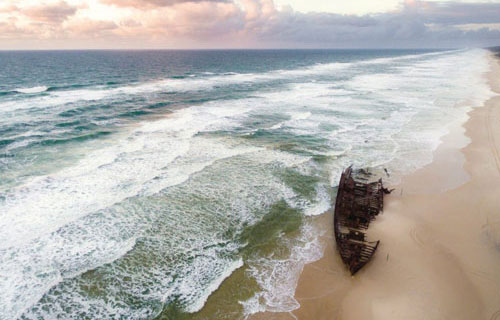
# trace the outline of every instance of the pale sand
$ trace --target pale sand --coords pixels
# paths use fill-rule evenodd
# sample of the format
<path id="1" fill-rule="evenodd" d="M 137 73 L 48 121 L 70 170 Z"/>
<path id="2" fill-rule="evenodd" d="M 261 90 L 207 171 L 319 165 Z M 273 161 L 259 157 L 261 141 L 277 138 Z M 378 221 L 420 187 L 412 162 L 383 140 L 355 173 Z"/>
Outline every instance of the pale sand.
<path id="1" fill-rule="evenodd" d="M 341 319 L 345 320 L 370 319 L 435 319 L 500 320 L 500 96 L 494 96 L 482 107 L 473 109 L 466 124 L 453 129 L 445 138 L 436 152 L 432 163 L 410 175 L 404 177 L 393 193 L 385 198 L 385 210 L 370 226 L 369 239 L 382 241 L 372 261 L 354 277 L 350 276 L 342 264 L 333 244 L 331 212 L 318 217 L 318 224 L 330 229 L 322 240 L 327 244 L 322 260 L 305 266 L 298 283 L 296 298 L 301 307 L 292 313 L 278 314 L 259 314 L 254 318 L 277 319 Z M 500 95 L 500 61 L 491 55 L 492 70 L 488 76 L 493 90 Z"/>

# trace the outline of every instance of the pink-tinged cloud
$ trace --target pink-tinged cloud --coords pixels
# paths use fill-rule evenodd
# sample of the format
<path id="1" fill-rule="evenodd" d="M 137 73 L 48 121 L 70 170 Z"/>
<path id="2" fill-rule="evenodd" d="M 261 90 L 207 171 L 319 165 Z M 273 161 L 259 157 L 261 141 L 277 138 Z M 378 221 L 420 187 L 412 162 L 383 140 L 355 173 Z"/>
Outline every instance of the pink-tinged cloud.
<path id="1" fill-rule="evenodd" d="M 155 28 L 160 32 L 180 37 L 186 36 L 199 39 L 203 38 L 207 39 L 219 37 L 225 35 L 232 34 L 237 31 L 244 28 L 245 24 L 242 12 L 234 3 L 219 3 L 199 2 L 201 3 L 186 2 L 175 6 L 171 9 L 160 11 L 152 22 L 151 26 Z M 165 13 L 168 19 L 162 19 L 163 13 Z"/>
<path id="2" fill-rule="evenodd" d="M 105 34 L 112 35 L 112 31 L 118 29 L 118 25 L 111 21 L 99 21 L 88 19 L 80 19 L 78 20 L 73 20 L 65 25 L 65 30 L 75 35 L 81 35 L 87 37 L 95 37 L 102 36 Z"/>
<path id="3" fill-rule="evenodd" d="M 50 47 L 51 40 L 64 41 L 65 47 L 81 48 L 83 42 L 87 47 L 91 38 L 96 47 L 115 48 L 131 47 L 135 48 L 224 47 L 334 47 L 444 47 L 497 45 L 500 41 L 500 31 L 487 27 L 481 28 L 482 23 L 486 26 L 500 22 L 500 4 L 490 3 L 433 2 L 408 0 L 393 12 L 361 16 L 326 13 L 300 13 L 287 8 L 279 10 L 271 0 L 208 1 L 160 0 L 100 0 L 101 7 L 118 14 L 98 19 L 94 17 L 95 9 L 90 5 L 85 9 L 75 7 L 64 2 L 28 7 L 11 4 L 11 11 L 0 10 L 0 44 L 19 43 L 30 44 L 29 39 L 38 43 L 42 40 Z M 475 24 L 474 30 L 463 29 L 463 24 Z"/>
<path id="4" fill-rule="evenodd" d="M 224 39 L 233 41 L 239 31 L 245 28 L 244 12 L 234 3 L 216 2 L 218 3 L 202 2 L 197 3 L 191 2 L 186 2 L 167 7 L 157 8 L 154 10 L 141 10 L 136 13 L 133 18 L 127 19 L 120 22 L 120 30 L 116 31 L 123 37 L 146 37 L 158 41 L 167 40 L 175 40 L 178 44 L 180 40 L 209 42 L 215 39 L 219 40 Z"/>
<path id="5" fill-rule="evenodd" d="M 145 9 L 149 9 L 157 7 L 163 7 L 172 6 L 176 4 L 182 3 L 186 3 L 193 2 L 191 3 L 210 2 L 230 2 L 230 0 L 102 0 L 101 3 L 121 7 L 131 7 Z"/>
<path id="6" fill-rule="evenodd" d="M 10 13 L 19 11 L 19 8 L 15 5 L 10 3 L 6 3 L 4 4 L 0 4 L 0 14 L 3 13 Z"/>
<path id="7" fill-rule="evenodd" d="M 0 40 L 2 39 L 6 39 L 6 40 L 19 37 L 25 37 L 29 35 L 27 30 L 22 29 L 17 27 L 14 22 L 15 21 L 12 21 L 8 22 L 0 22 Z"/>
<path id="8" fill-rule="evenodd" d="M 259 1 L 251 0 L 240 0 L 246 13 L 245 17 L 247 21 L 252 21 L 272 18 L 272 16 L 278 14 L 278 11 L 275 6 L 272 0 L 263 0 Z"/>
<path id="9" fill-rule="evenodd" d="M 23 10 L 18 9 L 21 13 L 27 17 L 32 21 L 36 22 L 40 22 L 53 24 L 57 24 L 62 22 L 68 18 L 76 13 L 77 9 L 76 7 L 68 5 L 65 1 L 61 1 L 57 3 L 46 5 L 39 5 L 22 9 Z"/>

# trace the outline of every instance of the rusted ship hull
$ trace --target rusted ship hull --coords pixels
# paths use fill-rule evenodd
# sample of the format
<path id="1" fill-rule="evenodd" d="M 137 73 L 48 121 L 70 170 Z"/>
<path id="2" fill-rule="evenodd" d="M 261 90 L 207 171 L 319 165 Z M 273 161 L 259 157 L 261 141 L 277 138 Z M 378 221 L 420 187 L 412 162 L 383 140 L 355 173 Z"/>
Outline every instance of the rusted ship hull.
<path id="1" fill-rule="evenodd" d="M 367 182 L 370 174 L 362 170 L 360 172 L 355 179 L 353 176 L 353 171 L 350 166 L 342 174 L 339 184 L 335 207 L 334 220 L 334 230 L 337 247 L 342 260 L 352 274 L 353 275 L 369 262 L 373 256 L 379 244 L 379 240 L 370 242 L 366 240 L 366 232 L 370 223 L 379 213 L 383 208 L 383 194 L 389 192 L 383 186 L 381 179 L 373 182 Z"/>

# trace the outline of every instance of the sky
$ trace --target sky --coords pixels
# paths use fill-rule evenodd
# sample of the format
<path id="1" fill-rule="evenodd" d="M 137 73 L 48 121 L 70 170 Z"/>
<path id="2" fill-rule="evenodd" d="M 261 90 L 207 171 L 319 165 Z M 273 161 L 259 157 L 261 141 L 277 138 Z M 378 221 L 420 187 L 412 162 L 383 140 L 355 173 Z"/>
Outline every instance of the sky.
<path id="1" fill-rule="evenodd" d="M 443 48 L 500 46 L 500 0 L 436 1 L 424 0 L 212 0 L 0 0 L 0 49 L 157 49 L 264 48 Z"/>

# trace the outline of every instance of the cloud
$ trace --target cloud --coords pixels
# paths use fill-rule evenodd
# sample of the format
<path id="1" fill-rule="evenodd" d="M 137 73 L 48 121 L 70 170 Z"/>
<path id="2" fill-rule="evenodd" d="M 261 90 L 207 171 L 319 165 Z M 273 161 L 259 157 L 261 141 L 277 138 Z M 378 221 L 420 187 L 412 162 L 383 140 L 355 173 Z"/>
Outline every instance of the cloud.
<path id="1" fill-rule="evenodd" d="M 36 22 L 40 22 L 53 24 L 57 24 L 62 22 L 68 18 L 76 13 L 77 9 L 75 6 L 69 6 L 66 2 L 62 1 L 61 2 L 47 5 L 40 5 L 29 7 L 22 9 L 17 8 L 17 10 L 27 17 L 32 21 Z"/>
<path id="2" fill-rule="evenodd" d="M 19 37 L 19 35 L 26 35 L 26 34 L 25 30 L 18 28 L 13 21 L 8 21 L 10 22 L 0 22 L 0 40 L 3 39 L 8 39 L 16 37 Z"/>
<path id="3" fill-rule="evenodd" d="M 157 7 L 163 7 L 172 6 L 176 4 L 182 3 L 186 3 L 193 2 L 191 3 L 210 2 L 230 2 L 230 0 L 102 0 L 102 3 L 119 7 L 131 7 L 143 9 L 149 9 Z"/>
<path id="4" fill-rule="evenodd" d="M 407 1 L 397 10 L 385 13 L 359 16 L 328 13 L 304 13 L 289 11 L 276 11 L 270 16 L 262 12 L 252 23 L 252 33 L 257 42 L 287 47 L 299 46 L 312 47 L 433 47 L 482 46 L 500 42 L 500 35 L 498 30 L 478 27 L 474 30 L 463 30 L 459 25 L 466 24 L 483 24 L 500 23 L 500 3 L 469 3 L 447 2 Z"/>
<path id="5" fill-rule="evenodd" d="M 16 12 L 20 9 L 15 5 L 7 2 L 6 3 L 0 4 L 0 13 L 5 13 Z"/>
<path id="6" fill-rule="evenodd" d="M 232 35 L 236 32 L 245 28 L 245 20 L 243 11 L 233 3 L 216 3 L 202 2 L 198 3 L 189 2 L 178 4 L 174 7 L 161 10 L 149 16 L 149 22 L 146 26 L 155 29 L 156 33 L 178 37 L 188 37 L 192 39 L 209 40 Z"/>
<path id="7" fill-rule="evenodd" d="M 417 1 L 406 1 L 404 4 L 403 14 L 407 16 L 418 16 L 424 19 L 428 22 L 451 25 L 456 24 L 483 23 L 492 23 L 499 22 L 500 18 L 500 3 L 488 3 L 454 2 L 439 2 Z"/>
<path id="8" fill-rule="evenodd" d="M 10 9 L 0 10 L 0 39 L 44 39 L 49 47 L 51 39 L 67 39 L 65 45 L 80 48 L 83 39 L 93 39 L 95 44 L 106 48 L 143 47 L 163 48 L 196 47 L 204 48 L 223 47 L 237 48 L 246 47 L 314 47 L 337 48 L 360 47 L 376 48 L 389 47 L 450 47 L 499 45 L 500 41 L 500 30 L 490 27 L 500 23 L 500 3 L 435 2 L 408 0 L 402 3 L 398 9 L 389 12 L 359 16 L 317 12 L 309 13 L 296 12 L 289 7 L 278 9 L 272 0 L 217 0 L 207 1 L 163 0 L 95 0 L 101 2 L 97 5 L 88 4 L 86 8 L 72 6 L 64 2 L 35 6 L 9 5 Z"/>
<path id="9" fill-rule="evenodd" d="M 106 34 L 111 35 L 113 30 L 117 30 L 118 25 L 111 21 L 102 21 L 87 19 L 80 19 L 76 20 L 73 20 L 67 24 L 66 24 L 64 30 L 74 35 L 82 35 L 86 37 L 93 37 L 102 36 Z"/>

